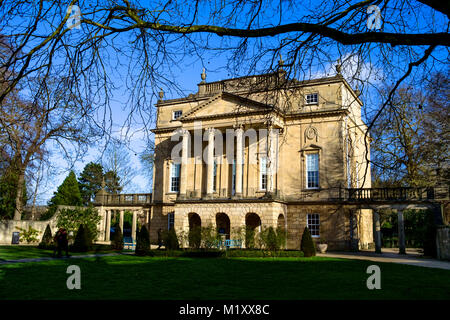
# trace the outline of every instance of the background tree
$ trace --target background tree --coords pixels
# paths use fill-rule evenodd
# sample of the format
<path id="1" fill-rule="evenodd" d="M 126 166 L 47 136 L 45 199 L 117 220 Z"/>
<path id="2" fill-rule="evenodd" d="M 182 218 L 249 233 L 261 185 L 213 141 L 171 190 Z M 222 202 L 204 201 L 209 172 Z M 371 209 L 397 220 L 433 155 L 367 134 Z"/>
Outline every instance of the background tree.
<path id="1" fill-rule="evenodd" d="M 71 170 L 69 174 L 65 179 L 54 194 L 54 195 L 50 200 L 48 204 L 48 212 L 44 215 L 42 217 L 43 220 L 47 219 L 54 215 L 59 205 L 76 206 L 81 206 L 83 202 L 76 177 L 75 173 Z"/>
<path id="2" fill-rule="evenodd" d="M 425 88 L 402 87 L 396 93 L 389 105 L 390 111 L 380 116 L 374 124 L 371 133 L 373 138 L 371 159 L 374 179 L 374 183 L 379 186 L 398 186 L 402 185 L 411 186 L 433 186 L 436 182 L 436 169 L 441 168 L 442 172 L 438 175 L 448 182 L 450 126 L 449 105 L 448 101 L 450 89 L 448 76 L 440 73 L 432 76 L 430 81 Z"/>
<path id="3" fill-rule="evenodd" d="M 347 79 L 361 90 L 368 106 L 378 77 L 392 80 L 391 92 L 374 112 L 373 121 L 384 112 L 393 93 L 404 80 L 420 85 L 430 74 L 446 65 L 450 40 L 448 33 L 448 6 L 441 2 L 425 0 L 417 1 L 396 0 L 392 1 L 368 0 L 349 2 L 345 0 L 310 2 L 288 0 L 282 1 L 243 1 L 239 0 L 146 2 L 129 0 L 115 1 L 92 1 L 87 5 L 73 1 L 24 1 L 4 0 L 0 9 L 0 28 L 9 49 L 0 62 L 2 85 L 0 104 L 4 104 L 13 92 L 28 93 L 29 102 L 40 90 L 23 90 L 30 79 L 39 79 L 40 86 L 47 87 L 56 78 L 70 81 L 70 85 L 64 84 L 67 93 L 83 102 L 82 118 L 94 121 L 103 133 L 110 133 L 112 112 L 110 106 L 115 88 L 126 86 L 131 95 L 125 104 L 129 124 L 139 116 L 144 126 L 153 124 L 155 113 L 152 103 L 161 87 L 172 95 L 185 93 L 173 78 L 187 65 L 198 64 L 212 71 L 225 70 L 230 77 L 277 71 L 278 57 L 282 53 L 287 77 L 303 80 L 326 75 L 334 75 L 334 67 L 340 58 Z M 72 16 L 68 6 L 76 3 L 80 5 L 82 13 L 80 24 L 81 30 L 71 27 Z M 118 66 L 124 66 L 125 73 L 122 78 L 116 76 Z M 4 129 L 9 127 L 2 114 L 0 124 Z M 9 113 L 15 119 L 21 117 L 15 113 Z M 377 101 L 379 96 L 375 94 L 372 101 Z M 376 12 L 369 11 L 376 6 Z"/>
<path id="4" fill-rule="evenodd" d="M 103 169 L 102 165 L 98 163 L 90 162 L 84 168 L 79 177 L 79 185 L 81 196 L 83 200 L 83 204 L 87 205 L 93 201 L 97 192 L 101 189 L 102 185 L 103 177 L 104 179 Z"/>
<path id="5" fill-rule="evenodd" d="M 105 170 L 105 181 L 109 192 L 114 193 L 119 193 L 130 184 L 137 173 L 130 161 L 130 153 L 123 142 L 116 139 L 112 139 L 105 150 L 103 161 L 103 167 Z"/>

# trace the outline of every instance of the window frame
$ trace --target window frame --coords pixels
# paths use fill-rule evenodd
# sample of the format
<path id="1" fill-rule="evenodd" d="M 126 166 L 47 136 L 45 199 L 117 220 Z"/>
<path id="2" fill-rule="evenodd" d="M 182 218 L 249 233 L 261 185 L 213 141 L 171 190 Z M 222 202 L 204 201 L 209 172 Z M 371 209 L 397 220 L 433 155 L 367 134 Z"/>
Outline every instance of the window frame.
<path id="1" fill-rule="evenodd" d="M 175 224 L 174 217 L 174 212 L 171 212 L 167 214 L 168 222 L 168 231 L 170 231 L 173 227 L 174 229 L 174 222 Z"/>
<path id="2" fill-rule="evenodd" d="M 180 184 L 181 168 L 181 164 L 174 163 L 172 162 L 170 166 L 170 181 L 169 192 L 172 193 L 179 193 L 180 191 Z M 173 171 L 176 166 L 179 168 L 177 177 L 174 176 L 174 171 Z M 174 183 L 174 179 L 178 179 L 177 183 L 175 185 Z M 174 186 L 177 186 L 177 188 L 174 188 Z M 173 190 L 176 189 L 178 190 Z"/>
<path id="3" fill-rule="evenodd" d="M 176 120 L 181 117 L 183 113 L 182 110 L 175 110 L 173 111 L 172 112 L 172 120 Z M 175 114 L 178 113 L 180 114 L 176 117 Z"/>
<path id="4" fill-rule="evenodd" d="M 268 178 L 267 171 L 267 161 L 268 157 L 266 156 L 262 156 L 260 157 L 259 172 L 259 190 L 262 191 L 266 191 L 267 189 Z M 265 175 L 265 187 L 264 185 L 263 180 L 263 175 Z M 263 170 L 263 164 L 265 165 L 264 169 L 264 173 Z"/>
<path id="5" fill-rule="evenodd" d="M 306 219 L 306 223 L 311 235 L 311 237 L 316 238 L 320 238 L 320 214 L 318 213 L 308 213 Z M 311 221 L 313 223 L 310 223 L 310 219 Z"/>
<path id="6" fill-rule="evenodd" d="M 305 96 L 305 104 L 308 105 L 317 105 L 319 102 L 319 96 L 318 92 L 314 92 L 312 93 L 307 93 Z M 308 102 L 308 96 L 315 96 L 315 100 L 317 101 Z"/>
<path id="7" fill-rule="evenodd" d="M 305 156 L 306 157 L 305 162 L 305 173 L 306 185 L 306 189 L 312 189 L 312 190 L 316 189 L 320 189 L 320 156 L 319 152 L 315 152 L 311 153 L 307 153 Z M 308 160 L 310 156 L 314 156 L 312 155 L 317 156 L 317 171 L 309 171 L 308 168 Z M 317 186 L 314 186 L 310 187 L 309 184 L 308 173 L 311 172 L 317 172 Z"/>

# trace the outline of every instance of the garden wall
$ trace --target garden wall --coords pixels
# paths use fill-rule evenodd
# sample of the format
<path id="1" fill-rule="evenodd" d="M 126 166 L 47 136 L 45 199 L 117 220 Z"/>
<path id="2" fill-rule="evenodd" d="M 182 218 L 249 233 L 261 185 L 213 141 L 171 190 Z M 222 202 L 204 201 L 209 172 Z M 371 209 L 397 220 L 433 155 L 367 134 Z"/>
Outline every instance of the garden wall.
<path id="1" fill-rule="evenodd" d="M 437 231 L 436 237 L 437 253 L 437 258 L 441 260 L 450 260 L 450 227 L 448 226 L 438 226 Z"/>
<path id="2" fill-rule="evenodd" d="M 56 234 L 57 228 L 57 217 L 60 209 L 72 209 L 75 207 L 67 206 L 59 206 L 56 213 L 51 219 L 43 221 L 29 220 L 0 220 L 0 245 L 8 245 L 12 244 L 12 238 L 13 232 L 21 232 L 16 228 L 20 228 L 28 230 L 29 226 L 39 231 L 38 237 L 40 242 L 43 236 L 47 224 L 49 224 L 51 229 L 52 235 Z M 23 242 L 19 244 L 24 244 Z"/>

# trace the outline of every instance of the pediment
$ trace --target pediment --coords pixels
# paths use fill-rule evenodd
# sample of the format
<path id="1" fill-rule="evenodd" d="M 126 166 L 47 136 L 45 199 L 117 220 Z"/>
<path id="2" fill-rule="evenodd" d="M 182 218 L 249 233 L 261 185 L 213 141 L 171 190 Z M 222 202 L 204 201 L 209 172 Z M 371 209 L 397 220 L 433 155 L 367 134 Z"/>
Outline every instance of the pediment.
<path id="1" fill-rule="evenodd" d="M 253 112 L 269 111 L 273 109 L 272 107 L 263 103 L 225 92 L 223 92 L 212 97 L 207 101 L 199 105 L 187 113 L 186 113 L 178 120 L 187 120 L 212 117 L 224 115 L 252 113 Z"/>

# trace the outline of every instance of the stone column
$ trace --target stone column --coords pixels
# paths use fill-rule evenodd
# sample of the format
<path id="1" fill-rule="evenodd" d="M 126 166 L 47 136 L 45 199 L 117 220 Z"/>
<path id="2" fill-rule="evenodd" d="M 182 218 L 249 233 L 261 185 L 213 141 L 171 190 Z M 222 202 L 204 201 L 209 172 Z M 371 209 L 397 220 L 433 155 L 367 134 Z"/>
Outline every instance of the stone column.
<path id="1" fill-rule="evenodd" d="M 207 164 L 207 198 L 212 198 L 213 194 L 214 171 L 214 130 L 213 128 L 209 128 L 208 130 L 207 128 L 208 138 L 208 143 Z"/>
<path id="2" fill-rule="evenodd" d="M 183 137 L 182 138 L 182 155 L 181 162 L 180 183 L 180 198 L 182 199 L 186 199 L 187 189 L 187 171 L 188 159 L 189 137 L 189 133 L 187 130 L 183 130 L 182 133 Z"/>
<path id="3" fill-rule="evenodd" d="M 404 226 L 404 222 L 403 209 L 399 210 L 397 210 L 398 218 L 398 236 L 399 250 L 399 254 L 406 254 L 405 234 Z"/>
<path id="4" fill-rule="evenodd" d="M 242 126 L 238 126 L 235 131 L 236 133 L 236 160 L 235 175 L 236 173 L 235 182 L 235 195 L 237 198 L 241 198 L 242 196 L 243 183 L 242 179 L 243 167 L 243 130 Z"/>
<path id="5" fill-rule="evenodd" d="M 111 210 L 106 210 L 106 219 L 105 236 L 105 241 L 110 241 L 110 237 L 111 219 Z"/>
<path id="6" fill-rule="evenodd" d="M 381 230 L 379 213 L 377 211 L 373 211 L 373 235 L 375 246 L 375 252 L 377 253 L 381 253 Z"/>
<path id="7" fill-rule="evenodd" d="M 132 229 L 132 235 L 131 233 L 132 239 L 132 241 L 135 241 L 136 240 L 136 236 L 137 220 L 137 215 L 136 211 L 133 211 Z"/>
<path id="8" fill-rule="evenodd" d="M 122 234 L 123 234 L 124 220 L 124 210 L 121 210 L 120 213 L 119 225 L 121 229 Z"/>

